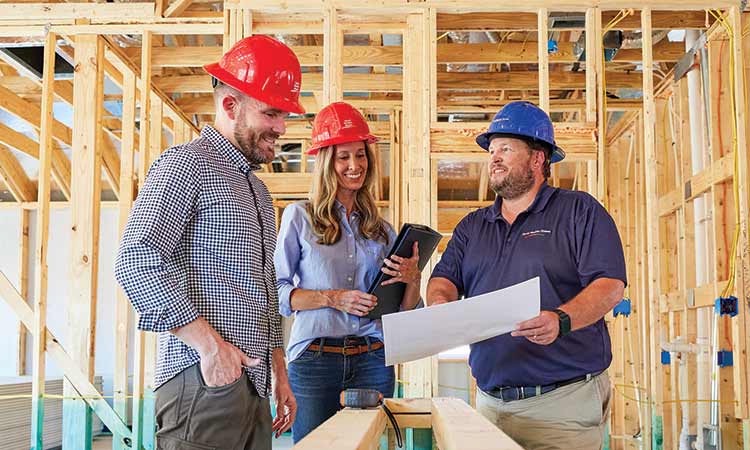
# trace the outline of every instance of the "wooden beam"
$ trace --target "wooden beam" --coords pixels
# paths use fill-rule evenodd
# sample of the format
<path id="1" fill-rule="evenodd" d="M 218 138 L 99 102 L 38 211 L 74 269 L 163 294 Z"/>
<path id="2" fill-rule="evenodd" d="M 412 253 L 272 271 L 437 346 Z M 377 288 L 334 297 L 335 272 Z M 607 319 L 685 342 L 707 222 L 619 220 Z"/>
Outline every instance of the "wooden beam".
<path id="1" fill-rule="evenodd" d="M 9 127 L 2 123 L 0 123 L 0 143 L 4 144 L 36 159 L 39 159 L 39 145 L 37 142 L 23 134 Z"/>
<path id="2" fill-rule="evenodd" d="M 347 73 L 342 75 L 343 90 L 349 92 L 399 92 L 402 88 L 402 76 L 398 74 L 375 73 L 371 74 L 363 74 Z M 174 75 L 154 77 L 155 84 L 166 93 L 200 93 L 209 94 L 213 92 L 209 75 L 198 74 L 200 75 Z M 316 72 L 303 73 L 301 91 L 305 92 L 322 91 L 324 86 L 323 73 Z"/>
<path id="3" fill-rule="evenodd" d="M 523 448 L 504 433 L 496 426 L 472 408 L 462 400 L 453 398 L 433 398 L 431 410 L 434 436 L 438 446 L 442 450 L 483 450 L 487 449 L 508 450 L 523 450 Z"/>
<path id="4" fill-rule="evenodd" d="M 57 22 L 74 19 L 103 20 L 107 19 L 121 21 L 129 20 L 136 21 L 153 16 L 154 10 L 153 3 L 146 2 L 138 3 L 129 3 L 108 3 L 102 4 L 86 3 L 10 3 L 3 6 L 3 20 L 48 21 Z"/>
<path id="5" fill-rule="evenodd" d="M 181 15 L 193 2 L 193 0 L 175 0 L 166 10 L 163 15 L 165 17 L 172 17 Z"/>
<path id="6" fill-rule="evenodd" d="M 0 145 L 0 178 L 2 178 L 16 200 L 17 201 L 30 201 L 36 198 L 36 187 L 26 174 L 23 168 L 11 151 L 7 147 Z"/>
<path id="7" fill-rule="evenodd" d="M 491 91 L 537 89 L 539 85 L 538 72 L 529 72 L 515 71 L 513 72 L 437 72 L 437 89 L 443 91 Z M 343 92 L 401 92 L 403 87 L 401 74 L 374 73 L 368 74 L 343 73 Z M 211 94 L 213 90 L 209 75 L 174 75 L 154 77 L 155 84 L 166 93 L 194 93 Z M 549 87 L 554 90 L 571 89 L 583 89 L 585 85 L 585 72 L 551 72 L 549 76 Z M 641 73 L 607 72 L 606 80 L 608 88 L 621 88 L 640 89 L 642 85 Z M 301 92 L 323 91 L 323 74 L 318 72 L 303 73 Z"/>
<path id="8" fill-rule="evenodd" d="M 438 64 L 454 63 L 458 64 L 507 63 L 537 64 L 538 52 L 536 46 L 520 42 L 507 42 L 500 45 L 491 43 L 475 44 L 441 44 L 437 46 Z M 221 47 L 161 47 L 153 49 L 153 68 L 199 67 L 219 59 L 222 53 Z M 398 46 L 343 46 L 340 60 L 343 66 L 374 66 L 381 65 L 400 66 L 403 62 L 403 48 Z M 676 62 L 685 54 L 684 43 L 661 42 L 654 47 L 654 62 Z M 324 48 L 320 46 L 291 46 L 303 66 L 324 66 Z M 557 53 L 549 56 L 550 63 L 574 63 L 579 60 L 573 51 L 573 43 L 565 43 L 561 42 Z M 642 60 L 638 49 L 625 49 L 618 52 L 613 61 L 638 63 Z M 140 52 L 136 48 L 124 49 L 130 58 L 137 58 Z"/>
<path id="9" fill-rule="evenodd" d="M 32 402 L 31 435 L 30 449 L 43 450 L 44 401 L 46 372 L 46 339 L 40 338 L 47 335 L 46 327 L 48 272 L 47 260 L 52 163 L 56 151 L 62 153 L 59 148 L 54 146 L 52 138 L 53 112 L 53 94 L 55 90 L 54 70 L 55 50 L 57 37 L 53 32 L 46 35 L 44 51 L 44 65 L 42 81 L 42 99 L 40 115 L 39 140 L 38 208 L 35 238 L 34 307 L 32 324 L 27 325 L 33 336 L 32 365 Z"/>
<path id="10" fill-rule="evenodd" d="M 41 86 L 29 77 L 17 75 L 18 76 L 0 76 L 0 85 L 22 97 L 37 96 L 41 94 Z M 7 54 L 0 52 L 0 58 L 6 61 Z"/>
<path id="11" fill-rule="evenodd" d="M 118 229 L 121 237 L 132 207 L 134 198 L 136 177 L 134 164 L 135 144 L 136 82 L 135 75 L 131 72 L 125 72 L 123 76 L 122 136 L 120 178 Z M 115 325 L 115 338 L 114 355 L 129 355 L 129 334 L 132 322 L 132 308 L 123 290 L 117 286 L 114 321 Z M 113 380 L 114 410 L 123 421 L 127 421 L 129 384 L 128 373 L 128 358 L 115 358 L 115 363 Z M 114 450 L 126 450 L 127 448 L 123 441 L 124 436 L 113 433 Z"/>
<path id="12" fill-rule="evenodd" d="M 102 158 L 101 151 L 101 129 L 103 85 L 103 44 L 97 35 L 81 35 L 76 40 L 75 60 L 77 69 L 74 75 L 73 158 L 71 225 L 71 279 L 68 306 L 68 327 L 70 334 L 70 355 L 85 375 L 89 382 L 93 381 L 94 371 L 94 350 L 96 317 L 99 228 L 99 208 Z M 63 445 L 83 449 L 91 449 L 91 412 L 84 400 L 64 399 L 63 427 L 64 431 Z M 76 391 L 73 385 L 66 383 L 64 392 L 67 397 L 76 396 Z"/>
<path id="13" fill-rule="evenodd" d="M 151 95 L 150 90 L 152 71 L 153 49 L 151 33 L 147 32 L 142 35 L 141 68 L 141 72 L 139 88 L 140 92 L 140 127 L 139 142 L 140 146 L 139 151 L 140 156 L 139 161 L 140 164 L 139 175 L 146 175 L 150 162 L 148 156 L 151 136 L 150 129 L 152 125 L 151 120 Z M 140 178 L 140 185 L 144 182 L 144 178 Z"/>
<path id="14" fill-rule="evenodd" d="M 42 114 L 41 110 L 36 105 L 17 96 L 12 92 L 0 85 L 0 107 L 10 113 L 26 121 L 38 131 L 40 127 L 40 118 Z M 55 146 L 52 157 L 52 165 L 53 175 L 66 196 L 69 197 L 70 185 L 70 162 L 63 152 L 59 147 Z M 53 120 L 52 126 L 52 136 L 59 142 L 69 147 L 72 139 L 71 130 L 57 120 Z M 29 143 L 25 141 L 26 145 Z"/>
<path id="15" fill-rule="evenodd" d="M 467 153 L 476 153 L 481 158 L 486 158 L 486 152 L 477 145 L 474 139 L 477 135 L 486 130 L 486 122 L 468 122 L 456 123 L 438 122 L 432 124 L 430 132 L 430 144 L 433 155 L 439 153 L 454 154 Z M 596 160 L 596 152 L 595 129 L 591 124 L 555 123 L 555 134 L 556 140 L 560 146 L 566 149 L 566 161 L 581 160 Z"/>
<path id="16" fill-rule="evenodd" d="M 655 136 L 655 121 L 656 110 L 654 94 L 653 71 L 653 56 L 651 18 L 651 9 L 647 7 L 641 11 L 643 42 L 643 112 L 643 134 L 645 179 L 646 247 L 646 260 L 649 274 L 645 282 L 648 298 L 647 309 L 649 334 L 647 347 L 652 355 L 657 355 L 660 350 L 659 334 L 662 325 L 658 302 L 660 273 L 659 256 L 659 237 L 657 185 L 657 160 Z M 663 407 L 661 372 L 656 361 L 651 358 L 646 360 L 650 369 L 649 382 L 646 386 L 649 400 L 653 402 L 657 413 L 661 411 Z"/>
<path id="17" fill-rule="evenodd" d="M 384 432 L 386 425 L 386 416 L 382 409 L 354 409 L 346 408 L 335 415 L 317 428 L 294 446 L 295 450 L 318 450 L 322 449 L 333 450 L 369 449 L 375 448 L 380 436 Z"/>
<path id="18" fill-rule="evenodd" d="M 438 31 L 520 31 L 527 30 L 532 31 L 537 29 L 537 16 L 531 12 L 477 12 L 460 14 L 444 13 L 437 14 Z M 705 11 L 653 11 L 653 26 L 654 30 L 663 29 L 705 29 Z M 617 24 L 617 30 L 640 30 L 640 11 L 635 11 Z M 617 11 L 604 11 L 602 21 L 607 23 L 616 16 Z M 569 30 L 575 28 L 565 28 Z"/>
<path id="19" fill-rule="evenodd" d="M 548 47 L 548 12 L 547 8 L 541 8 L 537 11 L 538 19 L 538 44 L 537 48 L 538 58 L 539 105 L 542 110 L 549 114 L 550 100 L 549 58 Z"/>
<path id="20" fill-rule="evenodd" d="M 682 186 L 667 193 L 659 198 L 659 216 L 666 216 L 673 213 L 682 206 L 683 201 L 691 201 L 709 191 L 712 186 L 719 184 L 733 177 L 734 163 L 734 154 L 730 153 L 720 159 L 713 162 L 698 173 L 687 179 Z"/>
<path id="21" fill-rule="evenodd" d="M 339 30 L 337 10 L 331 7 L 326 7 L 324 16 L 323 69 L 323 101 L 326 105 L 343 99 L 343 64 L 342 60 L 343 46 L 343 31 Z"/>
<path id="22" fill-rule="evenodd" d="M 30 210 L 20 210 L 20 231 L 19 240 L 20 244 L 19 259 L 19 286 L 20 294 L 27 303 L 29 302 L 29 257 L 30 253 L 29 246 Z M 19 321 L 18 332 L 17 358 L 16 375 L 21 376 L 26 375 L 27 369 L 27 341 L 28 333 L 25 325 Z"/>
<path id="23" fill-rule="evenodd" d="M 131 434 L 128 426 L 120 420 L 98 390 L 89 380 L 87 375 L 69 355 L 61 345 L 58 339 L 45 327 L 42 347 L 46 349 L 46 353 L 56 365 L 64 374 L 65 378 L 75 389 L 74 395 L 83 399 L 107 427 L 129 438 Z M 7 278 L 4 273 L 0 272 L 0 296 L 21 321 L 30 329 L 34 326 L 34 313 L 26 303 Z M 37 450 L 42 450 L 44 447 L 31 447 Z"/>
<path id="24" fill-rule="evenodd" d="M 312 184 L 312 173 L 305 174 L 299 173 L 255 173 L 266 185 L 273 196 L 277 195 L 294 194 L 305 195 L 310 192 Z"/>
<path id="25" fill-rule="evenodd" d="M 750 169 L 748 165 L 747 112 L 748 106 L 746 94 L 746 59 L 749 55 L 745 54 L 743 47 L 746 46 L 742 19 L 743 13 L 736 4 L 729 9 L 729 21 L 732 30 L 733 74 L 734 109 L 737 168 L 737 177 L 734 181 L 739 191 L 739 204 L 734 206 L 739 210 L 740 223 L 739 228 L 739 255 L 731 255 L 739 258 L 739 264 L 735 265 L 737 297 L 745 300 L 750 293 L 750 274 L 746 271 L 750 263 L 750 235 L 748 228 L 750 177 Z M 732 338 L 736 353 L 740 355 L 738 359 L 745 363 L 734 369 L 735 399 L 740 400 L 731 416 L 746 419 L 745 425 L 750 426 L 747 421 L 750 417 L 750 397 L 748 352 L 750 345 L 750 334 L 747 329 L 750 324 L 750 316 L 746 308 L 741 308 L 739 315 L 732 323 Z M 746 429 L 744 433 L 750 433 L 750 429 Z M 749 443 L 746 436 L 745 446 Z"/>

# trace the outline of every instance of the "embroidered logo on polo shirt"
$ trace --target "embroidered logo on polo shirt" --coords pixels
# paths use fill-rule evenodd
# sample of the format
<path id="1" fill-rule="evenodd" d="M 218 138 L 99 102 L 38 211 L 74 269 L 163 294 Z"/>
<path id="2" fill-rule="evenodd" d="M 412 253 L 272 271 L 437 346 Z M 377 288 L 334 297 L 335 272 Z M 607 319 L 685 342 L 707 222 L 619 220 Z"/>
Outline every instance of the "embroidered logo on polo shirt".
<path id="1" fill-rule="evenodd" d="M 551 234 L 551 230 L 541 229 L 537 229 L 539 230 L 534 230 L 522 233 L 521 237 L 523 238 L 521 239 L 528 239 L 536 237 L 545 236 Z"/>

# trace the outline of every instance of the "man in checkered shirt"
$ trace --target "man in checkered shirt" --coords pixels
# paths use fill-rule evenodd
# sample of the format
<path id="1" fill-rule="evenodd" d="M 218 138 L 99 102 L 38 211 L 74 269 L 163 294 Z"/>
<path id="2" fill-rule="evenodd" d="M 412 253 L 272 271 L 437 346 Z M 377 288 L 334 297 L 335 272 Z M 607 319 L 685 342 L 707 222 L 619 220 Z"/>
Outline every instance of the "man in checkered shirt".
<path id="1" fill-rule="evenodd" d="M 241 40 L 216 63 L 205 66 L 213 81 L 217 115 L 214 127 L 206 126 L 197 140 L 167 149 L 152 166 L 125 228 L 114 273 L 139 315 L 138 329 L 160 333 L 155 383 L 156 389 L 157 448 L 167 450 L 190 448 L 271 449 L 271 434 L 278 436 L 292 426 L 297 406 L 290 388 L 285 365 L 273 257 L 276 239 L 274 211 L 268 189 L 252 172 L 274 159 L 275 140 L 285 132 L 287 112 L 304 113 L 299 103 L 300 67 L 297 58 L 287 46 L 266 36 L 254 36 Z M 274 381 L 273 393 L 277 408 L 276 420 L 271 420 L 269 401 L 272 373 Z"/>

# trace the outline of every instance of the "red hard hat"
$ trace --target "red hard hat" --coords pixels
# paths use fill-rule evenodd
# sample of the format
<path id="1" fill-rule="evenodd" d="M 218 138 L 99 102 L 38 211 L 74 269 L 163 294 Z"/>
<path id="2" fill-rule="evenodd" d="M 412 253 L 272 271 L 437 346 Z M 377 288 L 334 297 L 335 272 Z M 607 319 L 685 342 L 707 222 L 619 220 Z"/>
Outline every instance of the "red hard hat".
<path id="1" fill-rule="evenodd" d="M 335 102 L 323 108 L 316 116 L 313 124 L 312 137 L 312 144 L 307 152 L 310 156 L 317 154 L 320 149 L 339 144 L 360 141 L 371 143 L 377 142 L 378 138 L 370 134 L 369 126 L 360 112 L 348 103 L 342 102 Z"/>
<path id="2" fill-rule="evenodd" d="M 299 62 L 295 54 L 284 44 L 270 37 L 261 35 L 255 35 L 240 40 L 228 51 L 223 55 L 219 62 L 205 65 L 204 70 L 217 79 L 226 84 L 275 108 L 288 112 L 300 114 L 304 113 L 304 109 L 299 102 L 301 79 L 301 70 Z"/>

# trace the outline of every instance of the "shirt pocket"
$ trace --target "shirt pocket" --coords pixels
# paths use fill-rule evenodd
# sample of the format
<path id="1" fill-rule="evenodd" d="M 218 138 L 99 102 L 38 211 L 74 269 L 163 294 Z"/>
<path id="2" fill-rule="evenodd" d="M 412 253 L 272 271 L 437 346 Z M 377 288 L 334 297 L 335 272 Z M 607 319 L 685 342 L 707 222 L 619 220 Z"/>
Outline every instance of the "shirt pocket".
<path id="1" fill-rule="evenodd" d="M 218 259 L 232 267 L 244 266 L 253 259 L 253 255 L 260 255 L 259 249 L 254 249 L 250 237 L 254 235 L 260 238 L 260 230 L 257 223 L 257 217 L 249 209 L 242 207 L 232 193 L 228 190 L 224 192 L 211 192 L 210 197 L 211 203 L 206 202 L 199 211 L 195 220 L 195 243 L 206 251 L 215 255 Z M 256 239 L 260 244 L 261 239 Z"/>

